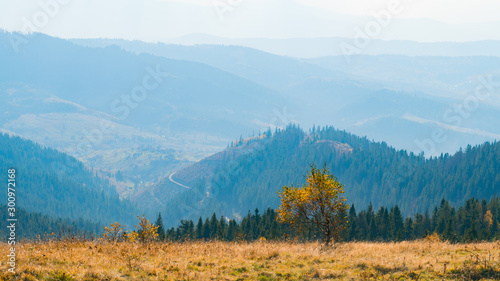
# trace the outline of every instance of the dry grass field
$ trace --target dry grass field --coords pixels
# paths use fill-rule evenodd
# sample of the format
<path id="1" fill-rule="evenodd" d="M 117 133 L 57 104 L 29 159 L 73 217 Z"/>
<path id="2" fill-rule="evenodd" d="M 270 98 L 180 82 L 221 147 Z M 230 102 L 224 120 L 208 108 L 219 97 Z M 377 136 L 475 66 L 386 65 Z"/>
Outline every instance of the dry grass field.
<path id="1" fill-rule="evenodd" d="M 453 244 L 421 240 L 423 241 L 392 243 L 343 243 L 327 249 L 316 243 L 256 242 L 252 243 L 202 242 L 135 244 L 125 243 L 67 242 L 26 243 L 17 246 L 18 256 L 16 274 L 7 273 L 6 254 L 1 263 L 2 272 L 0 276 L 0 280 L 500 280 L 500 242 L 469 244 Z M 3 253 L 8 253 L 8 245 L 0 244 Z"/>

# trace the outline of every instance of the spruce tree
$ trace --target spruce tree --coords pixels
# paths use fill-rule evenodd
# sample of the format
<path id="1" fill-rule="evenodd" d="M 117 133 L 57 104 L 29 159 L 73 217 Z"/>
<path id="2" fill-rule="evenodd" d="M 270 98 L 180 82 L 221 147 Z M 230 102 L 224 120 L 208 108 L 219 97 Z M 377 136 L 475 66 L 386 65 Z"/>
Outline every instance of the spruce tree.
<path id="1" fill-rule="evenodd" d="M 353 204 L 350 209 L 349 211 L 348 222 L 348 228 L 346 241 L 352 241 L 356 239 L 357 223 L 357 219 L 356 212 L 354 204 Z"/>
<path id="2" fill-rule="evenodd" d="M 444 229 L 442 236 L 442 237 L 450 242 L 456 242 L 456 237 L 453 225 L 452 219 L 450 217 L 447 222 Z"/>
<path id="3" fill-rule="evenodd" d="M 207 240 L 211 238 L 210 235 L 211 230 L 210 229 L 210 223 L 208 219 L 209 218 L 207 218 L 204 223 L 203 226 L 203 233 L 202 238 L 205 240 Z"/>
<path id="4" fill-rule="evenodd" d="M 161 215 L 161 213 L 159 213 L 158 217 L 154 225 L 158 227 L 157 231 L 158 235 L 158 238 L 160 241 L 164 241 L 165 239 L 165 231 L 163 221 Z"/>
<path id="5" fill-rule="evenodd" d="M 188 229 L 187 233 L 188 231 L 187 239 L 192 240 L 192 239 L 196 238 L 197 233 L 195 231 L 194 225 L 193 221 L 190 220 L 188 225 Z"/>
<path id="6" fill-rule="evenodd" d="M 210 220 L 210 226 L 209 224 L 210 232 L 210 238 L 215 238 L 217 234 L 218 222 L 217 218 L 215 213 L 214 212 Z"/>
<path id="7" fill-rule="evenodd" d="M 368 239 L 371 241 L 375 241 L 378 237 L 378 232 L 375 219 L 372 219 L 370 223 L 369 228 Z"/>
<path id="8" fill-rule="evenodd" d="M 225 240 L 225 234 L 227 225 L 226 222 L 225 218 L 222 215 L 219 222 L 219 225 L 217 229 L 217 236 L 216 234 L 217 239 L 221 240 Z"/>
<path id="9" fill-rule="evenodd" d="M 404 223 L 404 239 L 407 240 L 412 240 L 413 238 L 413 222 L 412 218 L 406 218 L 406 219 Z"/>
<path id="10" fill-rule="evenodd" d="M 392 219 L 391 228 L 393 233 L 392 234 L 393 237 L 397 237 L 399 233 L 399 232 L 403 233 L 403 231 L 404 221 L 400 210 L 397 204 L 395 207 L 391 209 L 391 215 Z M 401 238 L 402 240 L 402 235 Z"/>
<path id="11" fill-rule="evenodd" d="M 203 238 L 203 221 L 201 217 L 201 215 L 196 226 L 196 238 L 199 239 Z"/>
<path id="12" fill-rule="evenodd" d="M 231 220 L 229 223 L 228 228 L 226 235 L 226 240 L 229 241 L 233 241 L 236 237 L 237 228 L 237 224 L 235 220 Z"/>

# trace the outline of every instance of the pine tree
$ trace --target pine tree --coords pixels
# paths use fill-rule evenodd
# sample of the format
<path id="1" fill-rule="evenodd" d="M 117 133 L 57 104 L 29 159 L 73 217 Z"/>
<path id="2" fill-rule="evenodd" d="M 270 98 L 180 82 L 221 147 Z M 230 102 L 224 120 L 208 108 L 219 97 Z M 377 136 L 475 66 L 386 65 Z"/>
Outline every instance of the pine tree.
<path id="1" fill-rule="evenodd" d="M 497 219 L 494 219 L 491 228 L 491 232 L 493 237 L 497 239 L 500 239 L 500 224 Z"/>
<path id="2" fill-rule="evenodd" d="M 155 226 L 159 227 L 157 228 L 158 238 L 160 241 L 164 241 L 165 239 L 165 231 L 163 221 L 161 215 L 161 213 L 159 213 L 158 217 L 155 223 Z"/>
<path id="3" fill-rule="evenodd" d="M 256 208 L 254 212 L 253 218 L 252 229 L 252 233 L 253 239 L 259 239 L 261 236 L 260 225 L 261 221 L 261 217 L 259 213 L 259 210 Z"/>
<path id="4" fill-rule="evenodd" d="M 234 240 L 236 237 L 237 228 L 237 224 L 235 220 L 231 220 L 229 223 L 228 228 L 226 235 L 226 240 L 229 241 L 234 241 Z"/>
<path id="5" fill-rule="evenodd" d="M 203 237 L 203 221 L 201 217 L 202 216 L 200 216 L 196 226 L 196 238 L 198 239 L 202 239 Z"/>
<path id="6" fill-rule="evenodd" d="M 210 232 L 210 238 L 216 238 L 218 225 L 218 221 L 215 213 L 214 212 L 210 220 L 210 226 L 209 224 Z"/>
<path id="7" fill-rule="evenodd" d="M 225 236 L 226 228 L 227 227 L 225 218 L 222 215 L 219 222 L 219 225 L 217 229 L 217 239 L 222 240 L 224 240 Z"/>
<path id="8" fill-rule="evenodd" d="M 191 240 L 195 238 L 196 237 L 196 233 L 194 228 L 194 224 L 193 221 L 190 220 L 188 225 L 188 229 L 187 234 L 188 232 L 187 239 Z"/>
<path id="9" fill-rule="evenodd" d="M 450 242 L 456 242 L 456 237 L 453 225 L 452 219 L 450 217 L 447 222 L 444 228 L 444 230 L 442 234 L 442 237 Z"/>
<path id="10" fill-rule="evenodd" d="M 390 238 L 391 238 L 390 223 L 389 215 L 387 211 L 387 208 L 381 207 L 377 213 L 373 220 L 376 226 L 375 229 L 377 229 L 377 236 L 375 237 L 380 237 L 384 242 Z"/>
<path id="11" fill-rule="evenodd" d="M 376 241 L 376 240 L 378 237 L 378 233 L 375 219 L 372 219 L 370 223 L 369 228 L 368 239 L 371 241 Z"/>
<path id="12" fill-rule="evenodd" d="M 411 240 L 415 237 L 413 237 L 414 229 L 413 231 L 414 225 L 413 227 L 413 222 L 412 218 L 406 218 L 405 222 L 404 223 L 404 239 L 407 240 Z"/>
<path id="13" fill-rule="evenodd" d="M 210 227 L 210 223 L 208 219 L 209 218 L 207 218 L 204 223 L 203 226 L 203 233 L 202 238 L 205 240 L 207 240 L 211 238 L 210 235 L 211 230 Z"/>
<path id="14" fill-rule="evenodd" d="M 391 209 L 391 215 L 392 221 L 391 225 L 392 233 L 392 237 L 398 237 L 401 231 L 401 235 L 399 241 L 403 238 L 402 237 L 404 223 L 402 215 L 398 205 L 395 206 L 395 207 Z"/>
<path id="15" fill-rule="evenodd" d="M 348 228 L 346 241 L 351 241 L 356 240 L 357 224 L 357 219 L 356 212 L 354 204 L 353 204 L 350 209 L 349 211 L 348 222 Z"/>
<path id="16" fill-rule="evenodd" d="M 478 236 L 478 234 L 476 230 L 476 225 L 475 221 L 473 221 L 466 233 L 464 240 L 467 242 L 471 241 L 472 242 L 477 240 Z"/>

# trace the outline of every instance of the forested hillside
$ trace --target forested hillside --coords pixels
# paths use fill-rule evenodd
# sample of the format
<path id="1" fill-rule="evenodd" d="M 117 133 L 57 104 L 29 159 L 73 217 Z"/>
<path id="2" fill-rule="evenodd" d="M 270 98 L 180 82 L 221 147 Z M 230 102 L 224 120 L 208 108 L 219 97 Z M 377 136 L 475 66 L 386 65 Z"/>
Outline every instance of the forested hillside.
<path id="1" fill-rule="evenodd" d="M 278 208 L 279 199 L 276 193 L 283 185 L 304 184 L 304 175 L 312 162 L 321 165 L 326 162 L 332 171 L 345 186 L 347 200 L 360 208 L 366 208 L 371 202 L 374 207 L 399 205 L 404 216 L 422 213 L 438 204 L 443 197 L 453 205 L 460 205 L 472 197 L 483 199 L 491 198 L 500 188 L 500 142 L 488 143 L 475 147 L 469 147 L 454 154 L 431 158 L 394 149 L 384 143 L 377 143 L 330 127 L 314 129 L 307 133 L 295 126 L 290 126 L 285 130 L 276 132 L 273 136 L 263 140 L 265 144 L 262 148 L 220 165 L 210 180 L 199 179 L 192 189 L 186 191 L 173 199 L 179 205 L 185 207 L 181 210 L 167 207 L 167 212 L 174 219 L 185 218 L 196 219 L 197 216 L 215 211 L 229 217 L 237 217 L 253 209 Z"/>
<path id="2" fill-rule="evenodd" d="M 107 224 L 116 221 L 130 222 L 139 212 L 127 201 L 121 201 L 114 187 L 105 180 L 99 177 L 74 158 L 50 148 L 45 148 L 30 141 L 0 133 L 0 170 L 4 172 L 3 178 L 7 179 L 7 169 L 16 169 L 16 206 L 22 208 L 29 212 L 37 212 L 57 218 L 82 219 Z M 7 197 L 3 196 L 1 203 L 6 204 Z"/>
<path id="3" fill-rule="evenodd" d="M 36 212 L 27 212 L 26 210 L 18 208 L 16 211 L 18 221 L 16 225 L 16 232 L 17 238 L 24 239 L 60 239 L 73 237 L 77 237 L 83 239 L 91 239 L 96 237 L 103 231 L 104 227 L 101 225 L 87 220 L 79 219 L 75 220 L 55 218 Z M 0 205 L 0 218 L 6 222 L 8 218 L 7 205 Z M 0 230 L 0 235 L 5 241 L 9 234 L 9 229 L 3 226 Z"/>

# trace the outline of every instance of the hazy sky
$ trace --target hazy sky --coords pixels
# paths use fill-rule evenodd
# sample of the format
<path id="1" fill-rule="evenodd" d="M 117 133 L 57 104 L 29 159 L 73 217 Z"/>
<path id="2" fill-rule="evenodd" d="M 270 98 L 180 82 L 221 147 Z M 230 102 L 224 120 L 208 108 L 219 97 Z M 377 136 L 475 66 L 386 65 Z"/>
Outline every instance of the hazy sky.
<path id="1" fill-rule="evenodd" d="M 196 33 L 201 33 L 227 37 L 255 37 L 276 38 L 337 36 L 354 37 L 357 29 L 364 30 L 374 19 L 373 14 L 390 15 L 390 21 L 376 35 L 381 39 L 406 39 L 420 41 L 467 41 L 489 39 L 500 40 L 499 0 L 454 1 L 449 0 L 254 0 L 80 0 L 25 0 L 21 1 L 1 1 L 0 6 L 0 28 L 12 31 L 36 31 L 67 38 L 87 38 L 104 37 L 147 40 L 154 41 Z"/>
<path id="2" fill-rule="evenodd" d="M 500 8 L 500 1 L 496 0 L 478 0 L 474 1 L 466 0 L 411 0 L 405 1 L 401 0 L 401 4 L 408 7 L 401 14 L 396 16 L 398 18 L 429 18 L 449 23 L 468 23 L 475 22 L 496 21 L 500 20 L 499 16 Z M 348 1 L 324 0 L 301 0 L 300 3 L 309 3 L 309 5 L 315 5 L 319 7 L 324 7 L 336 12 L 357 15 L 369 15 L 371 11 L 379 9 L 391 1 L 371 0 L 352 0 Z"/>

